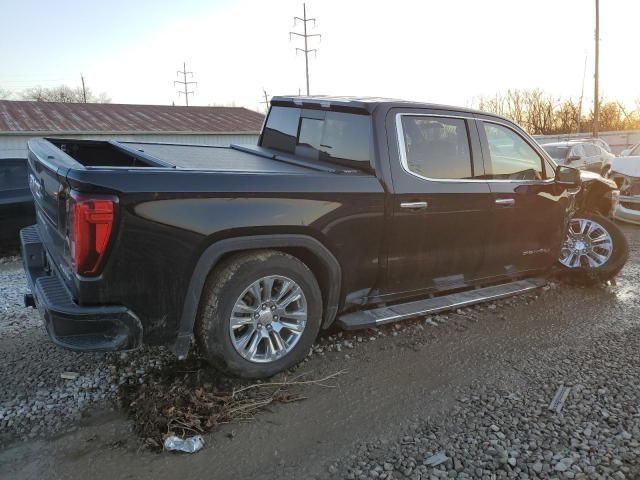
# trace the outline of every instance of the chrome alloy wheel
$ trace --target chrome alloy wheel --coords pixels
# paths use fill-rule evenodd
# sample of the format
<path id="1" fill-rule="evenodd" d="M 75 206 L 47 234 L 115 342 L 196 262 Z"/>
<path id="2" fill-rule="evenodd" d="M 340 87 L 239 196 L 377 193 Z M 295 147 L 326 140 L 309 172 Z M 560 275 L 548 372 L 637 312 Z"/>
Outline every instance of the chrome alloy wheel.
<path id="1" fill-rule="evenodd" d="M 565 240 L 561 250 L 560 259 L 560 263 L 569 268 L 575 268 L 584 267 L 597 268 L 605 264 L 611 256 L 613 251 L 613 242 L 611 237 L 607 230 L 598 223 L 592 220 L 581 218 L 574 218 L 570 222 Z"/>
<path id="2" fill-rule="evenodd" d="M 283 276 L 275 275 L 260 278 L 244 290 L 235 303 L 230 318 L 230 336 L 235 349 L 246 360 L 257 363 L 266 363 L 273 362 L 283 357 L 293 349 L 301 337 L 307 321 L 307 301 L 302 289 L 295 281 Z"/>

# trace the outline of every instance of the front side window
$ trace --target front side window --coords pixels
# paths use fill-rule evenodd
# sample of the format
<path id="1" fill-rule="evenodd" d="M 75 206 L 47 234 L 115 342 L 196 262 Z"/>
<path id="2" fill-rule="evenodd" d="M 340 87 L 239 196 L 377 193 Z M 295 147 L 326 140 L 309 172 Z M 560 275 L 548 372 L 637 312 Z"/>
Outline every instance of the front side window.
<path id="1" fill-rule="evenodd" d="M 581 144 L 580 144 L 573 146 L 571 152 L 571 156 L 576 157 L 583 158 L 587 156 L 586 152 Z"/>
<path id="2" fill-rule="evenodd" d="M 586 143 L 588 144 L 584 144 L 584 147 L 586 152 L 586 156 L 590 157 L 599 155 L 600 153 L 599 147 L 595 145 Z"/>
<path id="3" fill-rule="evenodd" d="M 467 124 L 464 119 L 442 117 L 402 115 L 402 128 L 407 167 L 410 172 L 431 179 L 468 179 L 473 177 L 473 173 Z"/>
<path id="4" fill-rule="evenodd" d="M 514 131 L 502 125 L 482 122 L 489 149 L 489 161 L 487 178 L 492 179 L 517 180 L 541 180 L 546 178 L 541 157 L 521 136 Z"/>

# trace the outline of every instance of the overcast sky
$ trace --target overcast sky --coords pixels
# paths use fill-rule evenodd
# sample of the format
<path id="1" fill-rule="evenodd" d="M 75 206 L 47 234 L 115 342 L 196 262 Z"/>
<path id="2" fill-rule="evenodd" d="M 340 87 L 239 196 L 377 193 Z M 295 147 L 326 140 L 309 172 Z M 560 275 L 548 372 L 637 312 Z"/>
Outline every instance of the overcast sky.
<path id="1" fill-rule="evenodd" d="M 114 103 L 182 104 L 184 100 L 172 83 L 184 60 L 198 83 L 191 105 L 233 104 L 260 110 L 263 86 L 270 95 L 304 92 L 304 57 L 294 49 L 303 45 L 295 36 L 290 42 L 288 32 L 294 29 L 293 15 L 302 16 L 302 1 L 292 0 L 155 0 L 39 0 L 1 0 L 0 87 L 18 90 L 32 86 L 79 85 L 81 71 L 94 93 L 106 92 Z M 318 21 L 311 33 L 322 33 L 321 41 L 309 40 L 319 51 L 310 57 L 311 94 L 372 95 L 468 106 L 480 95 L 488 95 L 511 88 L 542 88 L 555 96 L 580 97 L 586 55 L 585 100 L 590 102 L 593 96 L 594 0 L 385 0 L 308 0 L 307 13 Z M 640 62 L 638 58 L 638 25 L 640 0 L 601 0 L 601 94 L 632 105 L 640 95 Z"/>

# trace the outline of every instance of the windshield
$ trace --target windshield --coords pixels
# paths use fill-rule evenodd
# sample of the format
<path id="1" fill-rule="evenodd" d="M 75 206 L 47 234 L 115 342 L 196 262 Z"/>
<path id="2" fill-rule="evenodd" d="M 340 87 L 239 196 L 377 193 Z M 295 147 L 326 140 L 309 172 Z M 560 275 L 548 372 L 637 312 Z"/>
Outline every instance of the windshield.
<path id="1" fill-rule="evenodd" d="M 629 152 L 629 156 L 640 156 L 640 144 L 638 144 Z"/>
<path id="2" fill-rule="evenodd" d="M 542 145 L 543 149 L 554 159 L 559 160 L 565 160 L 570 149 L 570 147 L 565 145 L 561 146 L 553 145 Z"/>

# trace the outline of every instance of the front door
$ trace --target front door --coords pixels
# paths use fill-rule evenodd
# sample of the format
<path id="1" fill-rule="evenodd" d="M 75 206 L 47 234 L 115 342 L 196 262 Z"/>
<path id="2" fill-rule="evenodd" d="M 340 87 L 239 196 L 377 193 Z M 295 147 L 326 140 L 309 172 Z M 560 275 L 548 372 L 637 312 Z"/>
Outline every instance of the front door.
<path id="1" fill-rule="evenodd" d="M 491 193 L 487 182 L 481 179 L 484 174 L 479 140 L 473 118 L 462 116 L 457 112 L 414 110 L 389 113 L 387 122 L 393 183 L 391 230 L 389 234 L 386 293 L 395 296 L 408 296 L 465 286 L 484 276 L 486 244 L 492 207 Z"/>
<path id="2" fill-rule="evenodd" d="M 477 121 L 484 155 L 486 176 L 492 195 L 492 227 L 487 249 L 487 260 L 496 275 L 519 276 L 548 268 L 557 261 L 563 237 L 569 194 L 555 182 L 553 165 L 544 159 L 541 153 L 524 133 L 507 122 L 486 119 Z"/>

